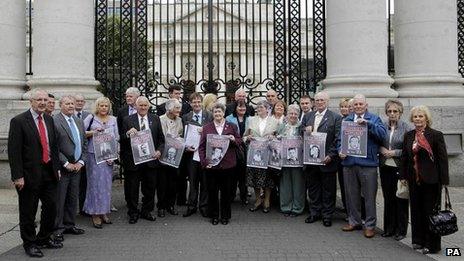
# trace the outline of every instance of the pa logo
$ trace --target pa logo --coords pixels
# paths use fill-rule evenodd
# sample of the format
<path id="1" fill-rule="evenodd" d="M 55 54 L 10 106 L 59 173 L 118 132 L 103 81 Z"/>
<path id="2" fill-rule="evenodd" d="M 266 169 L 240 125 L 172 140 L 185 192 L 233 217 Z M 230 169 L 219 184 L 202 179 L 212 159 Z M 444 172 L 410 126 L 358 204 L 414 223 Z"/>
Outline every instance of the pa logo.
<path id="1" fill-rule="evenodd" d="M 461 253 L 460 248 L 446 248 L 445 253 L 446 256 L 461 256 Z"/>

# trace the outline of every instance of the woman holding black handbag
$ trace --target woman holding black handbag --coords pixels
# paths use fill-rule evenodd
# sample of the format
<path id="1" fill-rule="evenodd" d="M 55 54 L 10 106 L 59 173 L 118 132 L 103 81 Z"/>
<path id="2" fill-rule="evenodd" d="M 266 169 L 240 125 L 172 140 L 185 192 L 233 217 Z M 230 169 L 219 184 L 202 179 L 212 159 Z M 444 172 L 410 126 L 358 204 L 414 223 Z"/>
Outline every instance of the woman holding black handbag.
<path id="1" fill-rule="evenodd" d="M 402 182 L 408 182 L 410 193 L 412 240 L 413 249 L 422 249 L 422 254 L 437 253 L 441 250 L 441 236 L 431 231 L 429 225 L 429 218 L 440 204 L 442 187 L 449 184 L 448 162 L 446 146 L 442 132 L 435 130 L 431 128 L 432 121 L 430 111 L 426 106 L 420 105 L 411 109 L 411 115 L 410 120 L 415 125 L 415 130 L 410 131 L 405 134 L 400 167 L 400 173 Z"/>

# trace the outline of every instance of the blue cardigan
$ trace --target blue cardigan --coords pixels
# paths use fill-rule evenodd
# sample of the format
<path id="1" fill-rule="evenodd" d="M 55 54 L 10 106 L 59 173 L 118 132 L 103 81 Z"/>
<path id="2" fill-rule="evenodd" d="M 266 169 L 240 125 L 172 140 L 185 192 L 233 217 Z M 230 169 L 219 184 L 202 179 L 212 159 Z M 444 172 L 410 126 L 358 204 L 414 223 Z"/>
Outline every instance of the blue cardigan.
<path id="1" fill-rule="evenodd" d="M 367 167 L 375 167 L 379 166 L 379 158 L 378 156 L 379 148 L 382 144 L 385 138 L 387 133 L 386 128 L 381 119 L 377 115 L 370 113 L 366 111 L 363 118 L 367 121 L 368 131 L 367 154 L 367 158 L 364 158 L 348 156 L 342 161 L 342 166 L 353 166 L 355 165 Z M 353 113 L 345 117 L 344 121 L 354 121 L 355 114 Z M 339 145 L 339 152 L 340 150 L 340 143 Z"/>
<path id="2" fill-rule="evenodd" d="M 228 122 L 233 124 L 237 126 L 237 129 L 240 134 L 240 132 L 238 124 L 238 120 L 236 116 L 235 118 L 233 114 L 228 115 L 225 119 Z M 247 130 L 248 126 L 248 124 L 250 116 L 249 116 L 245 118 L 245 131 Z"/>

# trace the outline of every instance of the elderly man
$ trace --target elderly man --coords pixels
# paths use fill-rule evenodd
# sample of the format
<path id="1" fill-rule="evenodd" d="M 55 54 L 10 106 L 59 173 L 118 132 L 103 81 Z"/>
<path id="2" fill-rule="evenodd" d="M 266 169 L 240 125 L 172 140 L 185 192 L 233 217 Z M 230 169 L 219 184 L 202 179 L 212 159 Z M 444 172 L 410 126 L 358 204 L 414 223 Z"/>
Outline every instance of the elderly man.
<path id="1" fill-rule="evenodd" d="M 301 122 L 306 114 L 310 112 L 312 107 L 311 97 L 307 95 L 303 95 L 300 99 L 300 106 L 301 110 L 300 121 Z"/>
<path id="2" fill-rule="evenodd" d="M 140 95 L 140 91 L 135 87 L 129 87 L 126 91 L 125 93 L 125 97 L 126 105 L 120 109 L 119 110 L 117 114 L 117 123 L 119 132 L 119 136 L 123 134 L 122 129 L 123 131 L 123 122 L 125 117 L 135 114 L 137 111 L 135 103 L 137 99 Z"/>
<path id="3" fill-rule="evenodd" d="M 247 104 L 247 94 L 245 90 L 246 89 L 240 88 L 236 90 L 235 95 L 234 101 L 226 106 L 226 109 L 225 116 L 227 116 L 234 113 L 238 103 L 240 102 L 244 102 L 246 105 L 246 114 L 249 116 L 254 116 L 255 112 L 253 107 Z"/>
<path id="4" fill-rule="evenodd" d="M 365 204 L 366 216 L 364 227 L 364 237 L 371 238 L 375 236 L 376 218 L 376 196 L 378 184 L 377 181 L 377 168 L 379 164 L 378 154 L 380 145 L 384 139 L 386 132 L 386 128 L 379 117 L 367 111 L 368 105 L 365 96 L 361 94 L 356 94 L 353 99 L 353 113 L 347 116 L 344 120 L 355 122 L 360 125 L 367 125 L 368 129 L 367 158 L 348 156 L 341 153 L 339 155 L 342 161 L 344 175 L 345 193 L 346 198 L 349 224 L 345 225 L 342 229 L 344 231 L 350 231 L 362 229 L 361 210 L 361 195 L 363 195 Z"/>
<path id="5" fill-rule="evenodd" d="M 174 84 L 169 86 L 168 91 L 168 95 L 170 99 L 175 99 L 182 103 L 182 109 L 180 115 L 181 116 L 191 111 L 191 106 L 181 98 L 182 94 L 182 85 L 176 84 Z M 158 105 L 156 109 L 157 109 L 156 112 L 158 116 L 160 116 L 166 113 L 166 103 L 161 103 L 163 104 Z"/>
<path id="6" fill-rule="evenodd" d="M 53 121 L 51 117 L 45 113 L 48 99 L 48 94 L 44 90 L 34 89 L 31 93 L 29 110 L 14 117 L 10 123 L 8 141 L 8 155 L 11 172 L 11 178 L 16 188 L 18 195 L 20 233 L 25 251 L 31 257 L 43 257 L 43 253 L 38 247 L 55 248 L 63 247 L 62 243 L 58 242 L 51 238 L 56 215 L 56 195 L 57 183 L 60 174 L 59 170 L 58 143 Z M 36 235 L 35 222 L 39 199 L 42 204 L 41 210 L 40 231 Z"/>
<path id="7" fill-rule="evenodd" d="M 208 192 L 206 186 L 205 176 L 199 160 L 199 157 L 194 159 L 194 153 L 198 154 L 198 146 L 194 148 L 187 148 L 184 157 L 186 162 L 189 184 L 188 203 L 187 201 L 188 206 L 187 210 L 183 215 L 184 218 L 192 215 L 197 212 L 197 204 L 202 216 L 207 217 L 207 196 Z M 206 110 L 202 110 L 202 98 L 201 94 L 195 92 L 190 95 L 190 103 L 192 107 L 192 111 L 182 116 L 182 121 L 185 129 L 190 124 L 199 126 L 203 126 L 213 120 L 212 114 Z"/>
<path id="8" fill-rule="evenodd" d="M 77 118 L 74 113 L 75 100 L 73 96 L 63 96 L 59 102 L 61 113 L 54 115 L 54 121 L 57 137 L 59 142 L 58 146 L 61 169 L 61 178 L 58 183 L 58 189 L 57 216 L 55 222 L 55 239 L 59 240 L 63 240 L 63 234 L 72 234 L 76 235 L 83 234 L 85 230 L 76 227 L 75 217 L 78 207 L 79 185 L 82 167 L 84 166 L 84 157 L 86 149 L 87 140 L 85 137 L 85 133 L 83 121 Z"/>
<path id="9" fill-rule="evenodd" d="M 139 217 L 150 221 L 154 221 L 157 219 L 150 213 L 154 210 L 155 198 L 156 180 L 161 171 L 159 158 L 163 149 L 165 140 L 163 134 L 159 117 L 153 114 L 148 113 L 150 105 L 148 99 L 143 96 L 139 96 L 135 103 L 137 112 L 124 118 L 122 135 L 120 136 L 121 146 L 121 158 L 125 168 L 125 181 L 124 185 L 125 197 L 128 209 L 129 223 L 134 224 L 137 222 Z M 133 156 L 130 144 L 130 138 L 138 132 L 150 128 L 155 150 L 152 155 L 153 160 L 137 165 L 134 164 Z M 142 206 L 140 212 L 138 209 L 139 193 L 140 185 L 143 197 L 142 200 Z"/>
<path id="10" fill-rule="evenodd" d="M 342 120 L 340 115 L 328 109 L 329 99 L 328 93 L 324 92 L 320 92 L 315 95 L 315 102 L 316 110 L 305 115 L 302 122 L 302 128 L 310 134 L 316 132 L 327 133 L 325 147 L 326 155 L 324 161 L 324 165 L 320 166 L 310 165 L 306 167 L 306 171 L 309 181 L 309 197 L 311 201 L 310 212 L 309 217 L 304 221 L 307 223 L 313 223 L 322 218 L 323 225 L 327 227 L 332 226 L 332 217 L 335 209 L 336 195 L 336 177 L 337 167 L 339 160 L 337 148 Z"/>
<path id="11" fill-rule="evenodd" d="M 75 108 L 74 113 L 76 117 L 83 120 L 90 114 L 89 112 L 84 110 L 85 105 L 86 103 L 85 99 L 83 95 L 77 94 L 78 95 L 74 95 L 75 101 Z"/>

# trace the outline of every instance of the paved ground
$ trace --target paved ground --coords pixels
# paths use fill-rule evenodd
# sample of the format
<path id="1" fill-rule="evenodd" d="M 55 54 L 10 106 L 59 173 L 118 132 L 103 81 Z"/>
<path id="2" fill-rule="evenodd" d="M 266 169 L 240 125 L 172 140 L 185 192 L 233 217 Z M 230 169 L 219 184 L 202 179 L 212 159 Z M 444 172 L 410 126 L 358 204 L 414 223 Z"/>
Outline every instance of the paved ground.
<path id="1" fill-rule="evenodd" d="M 170 216 L 151 222 L 143 220 L 134 225 L 129 225 L 126 218 L 121 185 L 116 185 L 114 191 L 114 202 L 120 211 L 111 215 L 114 224 L 105 226 L 103 230 L 98 230 L 91 227 L 90 220 L 85 218 L 78 218 L 78 225 L 86 230 L 86 234 L 81 236 L 66 236 L 64 248 L 59 250 L 44 250 L 46 260 L 396 260 L 450 259 L 442 254 L 425 256 L 413 250 L 407 245 L 410 239 L 406 239 L 401 242 L 376 236 L 373 240 L 364 238 L 361 231 L 346 233 L 339 230 L 344 223 L 339 217 L 331 228 L 324 228 L 321 223 L 304 224 L 304 216 L 293 218 L 283 216 L 274 209 L 270 214 L 252 213 L 237 203 L 233 205 L 232 222 L 226 226 L 220 225 L 212 226 L 208 220 L 197 215 L 187 218 L 180 216 Z M 20 246 L 19 231 L 15 228 L 17 217 L 16 202 L 14 191 L 0 191 L 0 250 L 5 253 L 0 256 L 0 260 L 29 260 Z M 451 190 L 455 211 L 464 214 L 464 188 Z M 463 232 L 444 238 L 442 247 L 460 246 L 464 251 Z M 383 211 L 379 202 L 379 217 Z M 461 229 L 464 222 L 460 217 Z"/>

